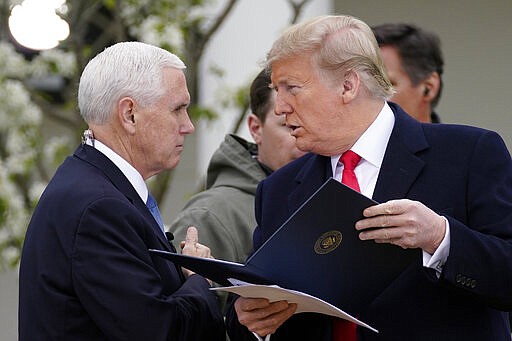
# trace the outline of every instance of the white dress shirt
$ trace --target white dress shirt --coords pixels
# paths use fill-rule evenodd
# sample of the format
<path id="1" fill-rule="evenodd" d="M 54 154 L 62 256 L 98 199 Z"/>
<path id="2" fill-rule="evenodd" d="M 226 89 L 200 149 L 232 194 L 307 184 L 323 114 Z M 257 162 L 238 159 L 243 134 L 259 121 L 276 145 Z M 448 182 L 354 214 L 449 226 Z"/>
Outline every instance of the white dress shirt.
<path id="1" fill-rule="evenodd" d="M 84 142 L 91 146 L 92 146 L 103 154 L 113 162 L 121 171 L 127 178 L 145 204 L 147 201 L 149 191 L 146 184 L 142 176 L 135 168 L 119 155 L 107 146 L 98 140 L 93 140 L 89 139 Z"/>

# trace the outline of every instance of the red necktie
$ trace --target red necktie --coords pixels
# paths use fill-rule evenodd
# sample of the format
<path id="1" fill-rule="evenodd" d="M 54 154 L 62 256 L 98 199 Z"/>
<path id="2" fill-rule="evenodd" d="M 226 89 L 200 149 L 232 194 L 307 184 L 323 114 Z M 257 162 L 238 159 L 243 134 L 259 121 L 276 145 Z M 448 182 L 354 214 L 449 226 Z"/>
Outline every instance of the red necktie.
<path id="1" fill-rule="evenodd" d="M 359 192 L 360 192 L 360 188 L 354 170 L 361 159 L 361 156 L 350 150 L 349 150 L 341 155 L 339 162 L 344 165 L 341 182 L 346 185 Z M 333 341 L 356 341 L 357 339 L 356 328 L 357 324 L 341 319 L 333 319 Z"/>
<path id="2" fill-rule="evenodd" d="M 344 165 L 342 176 L 342 183 L 346 185 L 359 192 L 360 192 L 360 189 L 354 170 L 357 165 L 361 159 L 361 156 L 350 150 L 343 153 L 338 161 Z"/>

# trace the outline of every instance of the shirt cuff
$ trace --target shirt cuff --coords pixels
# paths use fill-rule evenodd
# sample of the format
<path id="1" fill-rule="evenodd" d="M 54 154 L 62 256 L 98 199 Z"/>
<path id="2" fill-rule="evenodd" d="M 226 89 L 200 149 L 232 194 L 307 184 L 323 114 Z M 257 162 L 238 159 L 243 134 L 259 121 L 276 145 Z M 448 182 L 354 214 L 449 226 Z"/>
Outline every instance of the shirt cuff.
<path id="1" fill-rule="evenodd" d="M 443 239 L 441 243 L 433 255 L 431 255 L 424 251 L 422 252 L 423 256 L 423 266 L 426 267 L 431 268 L 435 270 L 438 277 L 439 277 L 449 255 L 450 243 L 450 225 L 448 220 L 444 216 L 443 218 L 445 221 L 445 234 Z"/>

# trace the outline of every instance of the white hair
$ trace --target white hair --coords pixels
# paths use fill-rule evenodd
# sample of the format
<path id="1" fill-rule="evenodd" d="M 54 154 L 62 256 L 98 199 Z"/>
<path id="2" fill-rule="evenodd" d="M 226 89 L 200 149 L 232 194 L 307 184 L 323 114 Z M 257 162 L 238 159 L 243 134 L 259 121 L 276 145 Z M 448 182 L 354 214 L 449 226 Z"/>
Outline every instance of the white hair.
<path id="1" fill-rule="evenodd" d="M 150 105 L 160 98 L 164 93 L 162 74 L 162 69 L 167 67 L 179 69 L 186 69 L 185 65 L 180 58 L 166 50 L 155 46 L 139 42 L 121 42 L 107 48 L 88 62 L 81 76 L 78 91 L 78 104 L 81 115 L 86 122 L 102 125 L 108 122 L 118 100 L 124 97 L 131 97 L 141 106 Z"/>

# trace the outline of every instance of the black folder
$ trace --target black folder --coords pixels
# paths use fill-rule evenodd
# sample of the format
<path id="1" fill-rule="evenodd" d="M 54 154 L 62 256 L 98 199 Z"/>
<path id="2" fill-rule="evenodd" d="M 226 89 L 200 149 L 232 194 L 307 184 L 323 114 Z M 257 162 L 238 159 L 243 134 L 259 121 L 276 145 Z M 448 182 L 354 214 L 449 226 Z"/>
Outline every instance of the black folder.
<path id="1" fill-rule="evenodd" d="M 272 236 L 242 264 L 219 260 L 194 257 L 151 249 L 150 252 L 155 253 L 216 282 L 224 286 L 231 285 L 228 279 L 232 278 L 256 284 L 275 284 L 285 288 L 300 291 L 319 298 L 353 315 L 357 315 L 394 281 L 411 263 L 420 259 L 418 250 L 406 250 L 390 244 L 378 244 L 373 241 L 363 241 L 359 239 L 358 232 L 355 228 L 355 222 L 363 218 L 362 211 L 377 202 L 330 178 L 294 212 Z"/>

